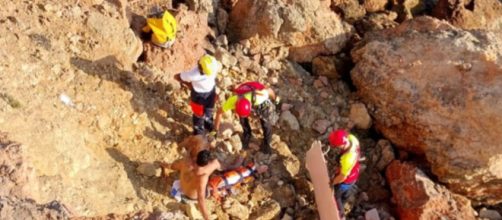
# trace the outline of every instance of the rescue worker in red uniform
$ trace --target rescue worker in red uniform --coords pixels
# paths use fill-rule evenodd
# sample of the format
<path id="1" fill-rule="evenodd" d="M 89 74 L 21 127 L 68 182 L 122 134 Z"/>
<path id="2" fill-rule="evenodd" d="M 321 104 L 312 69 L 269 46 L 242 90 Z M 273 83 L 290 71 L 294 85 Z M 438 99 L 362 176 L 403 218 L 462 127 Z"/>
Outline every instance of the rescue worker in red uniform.
<path id="1" fill-rule="evenodd" d="M 359 158 L 360 160 L 360 147 L 358 139 L 353 135 L 342 129 L 340 129 L 330 133 L 329 137 L 328 137 L 331 147 L 336 148 L 341 148 L 342 152 L 340 159 L 340 167 L 339 171 L 331 181 L 331 185 L 335 185 L 335 194 L 336 200 L 340 215 L 343 219 L 344 215 L 344 210 L 343 206 L 346 199 L 348 198 L 350 189 L 351 189 L 358 179 L 359 175 L 360 167 Z"/>

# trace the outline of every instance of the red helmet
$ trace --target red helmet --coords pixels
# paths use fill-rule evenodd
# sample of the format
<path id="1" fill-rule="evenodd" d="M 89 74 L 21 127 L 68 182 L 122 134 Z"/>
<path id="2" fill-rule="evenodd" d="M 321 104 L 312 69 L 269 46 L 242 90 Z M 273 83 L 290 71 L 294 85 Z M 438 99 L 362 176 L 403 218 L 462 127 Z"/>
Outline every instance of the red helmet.
<path id="1" fill-rule="evenodd" d="M 239 117 L 247 117 L 250 115 L 251 111 L 251 105 L 250 101 L 245 98 L 242 97 L 241 99 L 240 97 L 236 104 L 236 108 L 235 110 Z"/>
<path id="2" fill-rule="evenodd" d="M 345 146 L 348 142 L 348 137 L 349 133 L 346 131 L 342 129 L 338 129 L 338 130 L 331 132 L 328 138 L 330 143 L 332 147 L 338 147 Z"/>

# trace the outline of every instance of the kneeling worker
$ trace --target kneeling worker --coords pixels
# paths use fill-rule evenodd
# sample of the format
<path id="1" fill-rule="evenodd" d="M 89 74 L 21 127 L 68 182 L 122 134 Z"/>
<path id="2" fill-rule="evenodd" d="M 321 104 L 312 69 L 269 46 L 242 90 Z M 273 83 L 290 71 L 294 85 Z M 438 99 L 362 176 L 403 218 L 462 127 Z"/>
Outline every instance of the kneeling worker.
<path id="1" fill-rule="evenodd" d="M 176 20 L 171 13 L 165 11 L 162 13 L 156 14 L 149 18 L 147 18 L 147 23 L 145 27 L 142 28 L 143 32 L 148 33 L 152 32 L 151 40 L 154 45 L 164 48 L 170 48 L 174 44 L 176 37 L 177 28 L 177 24 Z"/>

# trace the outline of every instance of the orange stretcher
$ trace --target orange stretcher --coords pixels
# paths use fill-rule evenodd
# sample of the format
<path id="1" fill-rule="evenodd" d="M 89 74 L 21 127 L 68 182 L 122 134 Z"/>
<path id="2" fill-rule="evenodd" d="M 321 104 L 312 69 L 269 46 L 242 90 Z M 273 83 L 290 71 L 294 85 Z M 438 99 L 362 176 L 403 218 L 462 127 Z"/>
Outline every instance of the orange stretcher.
<path id="1" fill-rule="evenodd" d="M 238 186 L 244 183 L 248 183 L 254 180 L 253 173 L 256 172 L 256 168 L 257 168 L 255 164 L 251 162 L 245 166 L 241 166 L 233 170 L 227 171 L 221 175 L 211 177 L 208 182 L 208 187 L 211 191 L 211 195 L 217 199 L 228 194 L 228 191 L 231 190 L 234 186 Z"/>

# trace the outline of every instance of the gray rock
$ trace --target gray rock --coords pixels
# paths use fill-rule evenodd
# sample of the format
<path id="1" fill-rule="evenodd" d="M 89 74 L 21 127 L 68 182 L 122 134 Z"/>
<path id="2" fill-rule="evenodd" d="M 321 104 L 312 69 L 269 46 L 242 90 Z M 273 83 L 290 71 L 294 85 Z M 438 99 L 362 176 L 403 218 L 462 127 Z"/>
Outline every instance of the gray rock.
<path id="1" fill-rule="evenodd" d="M 228 22 L 229 15 L 228 14 L 224 9 L 218 8 L 216 19 L 217 19 L 217 27 L 220 34 L 221 34 L 225 33 Z"/>
<path id="2" fill-rule="evenodd" d="M 502 220 L 502 217 L 500 213 L 494 210 L 486 209 L 487 208 L 482 208 L 479 213 L 479 217 L 482 218 L 486 218 L 492 220 Z"/>
<path id="3" fill-rule="evenodd" d="M 281 112 L 280 120 L 281 122 L 285 122 L 292 130 L 299 130 L 300 128 L 299 122 L 298 121 L 296 117 L 288 110 Z"/>
<path id="4" fill-rule="evenodd" d="M 231 199 L 233 200 L 226 200 L 232 202 L 225 202 L 224 207 L 226 213 L 235 218 L 243 220 L 248 219 L 250 214 L 249 210 L 246 206 L 241 204 L 239 201 L 235 200 Z"/>
<path id="5" fill-rule="evenodd" d="M 376 208 L 373 208 L 373 209 L 366 211 L 365 216 L 365 220 L 380 220 L 378 212 Z"/>
<path id="6" fill-rule="evenodd" d="M 257 220 L 268 220 L 277 218 L 280 213 L 281 209 L 281 208 L 278 202 L 271 200 L 260 206 L 260 208 L 253 212 L 251 216 L 250 215 L 250 219 Z"/>
<path id="7" fill-rule="evenodd" d="M 236 65 L 238 61 L 237 58 L 230 54 L 229 52 L 222 48 L 218 48 L 215 53 L 215 58 L 221 62 L 226 68 L 232 67 Z"/>
<path id="8" fill-rule="evenodd" d="M 321 76 L 325 76 L 332 79 L 336 79 L 340 78 L 336 68 L 336 64 L 334 58 L 335 57 L 324 56 L 320 56 L 322 57 L 317 57 L 313 59 L 312 63 L 313 67 L 313 72 L 318 75 Z"/>
<path id="9" fill-rule="evenodd" d="M 370 164 L 372 164 L 377 170 L 382 171 L 384 170 L 391 161 L 395 159 L 395 155 L 392 147 L 390 142 L 388 140 L 382 139 L 378 141 L 378 142 L 374 148 L 370 150 L 369 156 Z"/>
<path id="10" fill-rule="evenodd" d="M 231 145 L 232 145 L 233 150 L 236 152 L 240 151 L 242 148 L 242 143 L 240 138 L 239 135 L 233 135 L 230 139 L 230 141 L 229 139 Z"/>
<path id="11" fill-rule="evenodd" d="M 332 123 L 328 120 L 323 119 L 315 121 L 313 125 L 312 124 L 312 128 L 318 132 L 318 133 L 323 134 L 325 133 L 327 129 L 331 124 Z"/>
<path id="12" fill-rule="evenodd" d="M 137 168 L 137 170 L 140 174 L 151 177 L 154 176 L 155 176 L 159 177 L 161 173 L 161 168 L 158 167 L 151 163 L 141 163 Z"/>

